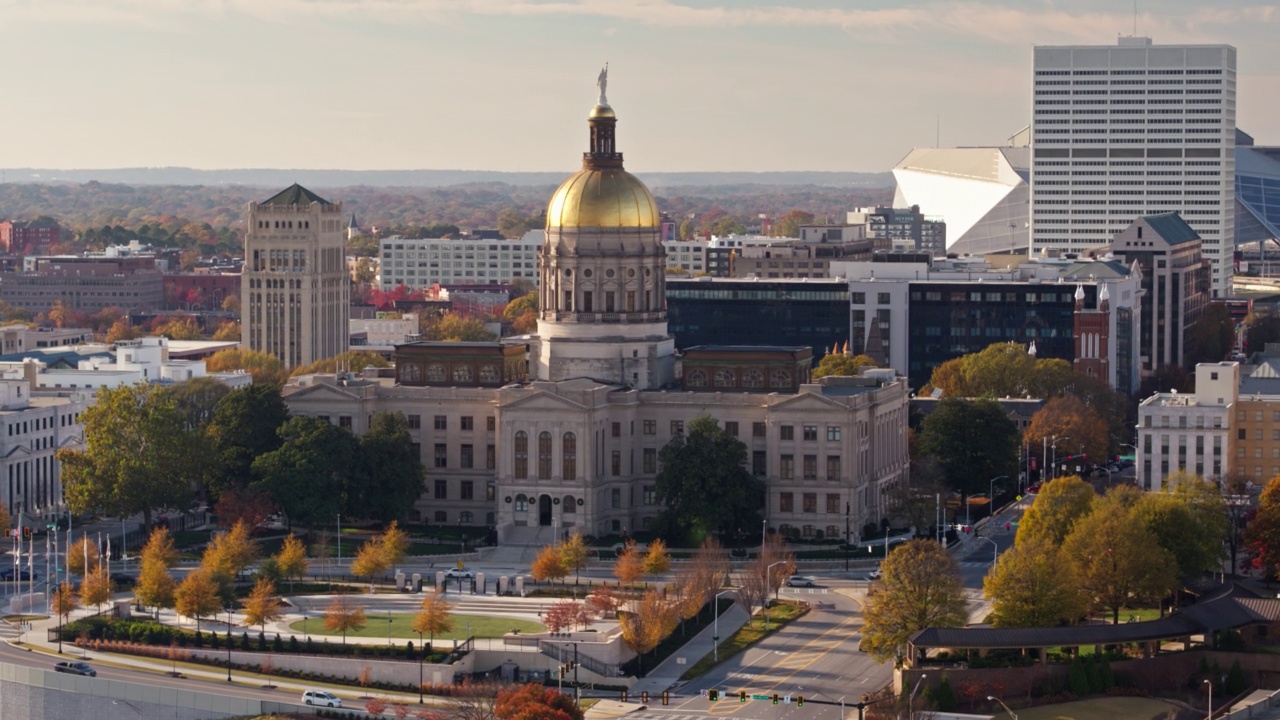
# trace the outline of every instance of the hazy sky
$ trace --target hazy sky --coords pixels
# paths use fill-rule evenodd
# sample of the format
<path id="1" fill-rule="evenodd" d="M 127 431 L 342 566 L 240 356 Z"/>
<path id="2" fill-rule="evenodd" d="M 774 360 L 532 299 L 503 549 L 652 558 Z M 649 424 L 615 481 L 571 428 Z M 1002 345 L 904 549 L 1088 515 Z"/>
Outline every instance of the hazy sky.
<path id="1" fill-rule="evenodd" d="M 1110 44 L 1133 29 L 1132 5 L 1126 0 L 978 0 L 970 2 L 896 2 L 885 0 L 0 0 L 0 166 L 62 168 L 161 166 L 392 169 L 573 170 L 586 143 L 585 117 L 594 100 L 599 65 L 610 61 L 610 101 L 620 116 L 619 143 L 632 170 L 887 170 L 914 146 L 933 144 L 939 114 L 942 145 L 996 144 L 1028 123 L 1031 46 L 1060 43 Z M 1239 125 L 1265 144 L 1280 141 L 1280 9 L 1257 0 L 1139 0 L 1138 31 L 1162 42 L 1230 43 L 1239 48 Z"/>

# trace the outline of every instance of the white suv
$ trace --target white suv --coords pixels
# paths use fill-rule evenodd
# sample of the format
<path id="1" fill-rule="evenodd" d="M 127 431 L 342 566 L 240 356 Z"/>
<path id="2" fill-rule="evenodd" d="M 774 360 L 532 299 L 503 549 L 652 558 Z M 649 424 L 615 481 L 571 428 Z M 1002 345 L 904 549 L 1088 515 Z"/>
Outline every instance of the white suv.
<path id="1" fill-rule="evenodd" d="M 302 700 L 305 705 L 316 705 L 337 708 L 341 708 L 342 704 L 341 699 L 326 691 L 311 689 L 303 691 Z"/>

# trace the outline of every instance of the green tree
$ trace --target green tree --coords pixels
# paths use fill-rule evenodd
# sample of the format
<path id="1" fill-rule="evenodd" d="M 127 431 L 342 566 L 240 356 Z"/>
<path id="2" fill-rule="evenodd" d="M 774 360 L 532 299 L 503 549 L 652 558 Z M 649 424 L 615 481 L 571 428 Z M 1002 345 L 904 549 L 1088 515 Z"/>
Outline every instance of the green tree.
<path id="1" fill-rule="evenodd" d="M 73 513 L 95 512 L 115 518 L 143 514 L 144 527 L 151 527 L 152 516 L 157 510 L 186 508 L 199 475 L 197 437 L 185 429 L 172 397 L 156 386 L 140 384 L 99 390 L 95 403 L 81 414 L 85 438 L 84 450 L 58 450 L 67 502 Z"/>
<path id="2" fill-rule="evenodd" d="M 580 532 L 576 531 L 566 541 L 559 546 L 562 565 L 575 574 L 575 583 L 577 582 L 580 571 L 588 566 L 590 555 L 590 550 Z"/>
<path id="3" fill-rule="evenodd" d="M 171 395 L 177 412 L 183 419 L 184 427 L 191 431 L 203 431 L 211 421 L 218 404 L 231 390 L 228 386 L 212 377 L 201 377 L 189 379 L 176 384 L 166 391 Z"/>
<path id="4" fill-rule="evenodd" d="M 975 400 L 944 398 L 922 423 L 919 444 L 920 452 L 935 458 L 941 467 L 949 486 L 966 496 L 988 490 L 990 479 L 1000 476 L 1017 477 L 1021 441 L 1017 427 L 998 403 L 992 400 Z"/>
<path id="5" fill-rule="evenodd" d="M 746 227 L 741 220 L 733 217 L 726 217 L 718 219 L 710 226 L 710 230 L 713 235 L 718 236 L 740 235 L 746 233 Z"/>
<path id="6" fill-rule="evenodd" d="M 1053 627 L 1065 622 L 1073 623 L 1084 615 L 1086 607 L 1071 565 L 1062 562 L 1059 545 L 1046 535 L 1039 535 L 1005 552 L 991 571 L 984 579 L 984 594 L 992 603 L 991 624 L 997 627 Z"/>
<path id="7" fill-rule="evenodd" d="M 1089 514 L 1097 496 L 1092 487 L 1078 476 L 1067 476 L 1054 479 L 1044 484 L 1036 495 L 1031 507 L 1027 510 L 1019 524 L 1015 540 L 1019 544 L 1042 537 L 1048 537 L 1054 545 L 1060 545 L 1071 532 L 1078 521 Z"/>
<path id="8" fill-rule="evenodd" d="M 1222 361 L 1232 349 L 1235 336 L 1235 322 L 1229 315 L 1224 304 L 1220 302 L 1210 302 L 1204 309 L 1199 319 L 1186 330 L 1184 360 L 1186 366 L 1192 368 L 1199 363 Z"/>
<path id="9" fill-rule="evenodd" d="M 512 208 L 506 208 L 499 212 L 498 219 L 498 230 L 505 239 L 518 239 L 531 229 L 539 225 L 539 218 L 530 218 L 523 215 L 519 210 Z"/>
<path id="10" fill-rule="evenodd" d="M 873 584 L 865 606 L 865 624 L 862 646 L 874 658 L 881 661 L 891 658 L 901 658 L 909 636 L 919 630 L 932 627 L 941 628 L 963 626 L 967 619 L 962 583 L 958 567 L 949 553 L 935 541 L 918 539 L 899 546 L 890 553 L 881 566 L 882 579 Z"/>
<path id="11" fill-rule="evenodd" d="M 362 372 L 366 367 L 383 368 L 390 368 L 390 364 L 379 352 L 367 350 L 348 350 L 335 356 L 319 359 L 307 365 L 297 367 L 292 370 L 291 376 L 299 376 L 312 374 L 333 373 L 344 370 L 356 373 Z"/>
<path id="12" fill-rule="evenodd" d="M 503 318 L 509 321 L 514 321 L 519 318 L 527 312 L 536 312 L 539 308 L 539 297 L 537 292 L 530 292 L 513 300 L 506 305 L 503 310 Z"/>
<path id="13" fill-rule="evenodd" d="M 877 367 L 876 361 L 864 354 L 855 356 L 839 353 L 825 355 L 814 369 L 811 376 L 815 379 L 827 376 L 857 376 L 862 368 L 871 367 Z"/>
<path id="14" fill-rule="evenodd" d="M 690 421 L 686 434 L 677 434 L 660 452 L 660 470 L 656 479 L 657 498 L 665 506 L 663 524 L 670 528 L 682 528 L 697 535 L 707 532 L 726 533 L 742 528 L 754 528 L 760 523 L 759 515 L 764 499 L 765 485 L 747 469 L 747 447 L 741 441 L 725 432 L 714 418 L 703 416 Z"/>
<path id="15" fill-rule="evenodd" d="M 1253 352 L 1264 351 L 1268 343 L 1280 343 L 1280 314 L 1267 310 L 1255 310 L 1244 321 L 1248 349 Z"/>
<path id="16" fill-rule="evenodd" d="M 1103 498 L 1089 515 L 1077 522 L 1063 544 L 1063 554 L 1074 567 L 1082 590 L 1094 609 L 1110 611 L 1114 623 L 1118 623 L 1120 608 L 1156 601 L 1176 588 L 1177 563 L 1170 553 L 1159 545 L 1154 535 L 1135 515 L 1134 507 L 1126 497 L 1113 491 Z"/>
<path id="17" fill-rule="evenodd" d="M 796 209 L 794 209 L 786 214 L 773 220 L 770 233 L 772 237 L 793 238 L 798 238 L 800 234 L 799 227 L 803 225 L 814 224 L 815 217 L 813 213 Z"/>
<path id="18" fill-rule="evenodd" d="M 279 448 L 253 460 L 253 471 L 279 507 L 283 509 L 290 524 L 298 523 L 309 529 L 325 525 L 347 509 L 350 479 L 358 463 L 359 443 L 351 433 L 320 418 L 300 416 L 289 420 L 278 431 L 283 442 Z"/>
<path id="19" fill-rule="evenodd" d="M 206 431 L 214 460 L 205 480 L 216 496 L 229 489 L 247 487 L 253 480 L 252 466 L 255 459 L 277 450 L 283 441 L 279 431 L 289 417 L 288 410 L 277 387 L 267 384 L 256 384 L 229 392 L 217 403 Z"/>
<path id="20" fill-rule="evenodd" d="M 404 519 L 425 489 L 425 471 L 413 438 L 409 433 L 407 420 L 402 413 L 379 412 L 373 416 L 370 429 L 359 437 L 359 460 L 360 468 L 357 482 L 353 483 L 353 507 L 359 508 L 359 516 L 382 522 Z"/>
<path id="21" fill-rule="evenodd" d="M 1170 553 L 1175 560 L 1180 575 L 1187 578 L 1195 578 L 1206 572 L 1221 571 L 1224 556 L 1222 541 L 1228 532 L 1226 505 L 1217 487 L 1196 476 L 1184 473 L 1178 473 L 1167 478 L 1164 492 L 1142 494 L 1134 508 L 1135 515 L 1155 536 L 1159 545 Z"/>

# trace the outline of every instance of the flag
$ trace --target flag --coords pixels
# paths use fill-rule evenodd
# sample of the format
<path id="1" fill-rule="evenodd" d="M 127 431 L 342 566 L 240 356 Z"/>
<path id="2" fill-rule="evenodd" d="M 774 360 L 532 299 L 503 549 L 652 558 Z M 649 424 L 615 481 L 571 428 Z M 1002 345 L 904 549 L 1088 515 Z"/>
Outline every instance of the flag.
<path id="1" fill-rule="evenodd" d="M 105 557 L 109 562 L 111 558 L 111 547 L 110 536 L 108 535 L 106 542 L 106 550 Z"/>

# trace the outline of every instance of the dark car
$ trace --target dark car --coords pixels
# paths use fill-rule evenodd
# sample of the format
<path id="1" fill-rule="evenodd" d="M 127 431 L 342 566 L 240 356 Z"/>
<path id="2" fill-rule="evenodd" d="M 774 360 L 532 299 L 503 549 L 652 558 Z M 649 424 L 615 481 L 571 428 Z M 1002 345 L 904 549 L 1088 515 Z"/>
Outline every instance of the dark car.
<path id="1" fill-rule="evenodd" d="M 84 662 L 75 661 L 73 662 L 60 662 L 55 665 L 55 670 L 58 672 L 73 674 L 90 677 L 96 677 L 96 670 Z"/>
<path id="2" fill-rule="evenodd" d="M 0 580 L 11 581 L 16 578 L 22 581 L 34 580 L 39 578 L 39 574 L 24 569 L 16 572 L 13 568 L 8 568 L 0 572 Z"/>
<path id="3" fill-rule="evenodd" d="M 135 577 L 129 574 L 116 572 L 110 575 L 110 580 L 114 585 L 125 588 L 131 588 L 135 586 L 137 581 Z"/>

